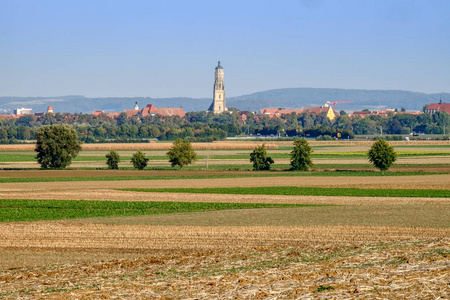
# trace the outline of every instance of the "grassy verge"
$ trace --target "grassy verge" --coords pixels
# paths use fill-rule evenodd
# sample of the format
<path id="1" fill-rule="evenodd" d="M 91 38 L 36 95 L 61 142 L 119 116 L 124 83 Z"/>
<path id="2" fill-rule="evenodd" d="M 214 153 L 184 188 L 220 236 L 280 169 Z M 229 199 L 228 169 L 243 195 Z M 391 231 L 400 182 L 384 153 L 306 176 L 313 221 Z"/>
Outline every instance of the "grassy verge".
<path id="1" fill-rule="evenodd" d="M 363 197 L 429 197 L 450 198 L 450 190 L 431 190 L 409 189 L 370 189 L 348 188 L 333 188 L 311 187 L 292 187 L 288 186 L 284 187 L 277 186 L 275 187 L 250 187 L 216 188 L 175 188 L 153 189 L 142 189 L 138 188 L 126 189 L 119 189 L 125 191 L 148 192 L 160 192 L 183 193 L 197 193 L 220 194 L 240 194 L 263 195 L 302 195 L 325 196 L 340 196 Z"/>
<path id="2" fill-rule="evenodd" d="M 0 222 L 34 221 L 41 220 L 52 220 L 82 218 L 97 217 L 128 216 L 195 212 L 240 209 L 273 208 L 320 206 L 318 205 L 272 204 L 236 203 L 203 203 L 181 202 L 151 202 L 117 201 L 96 201 L 74 200 L 16 200 L 6 199 L 0 201 Z"/>
<path id="3" fill-rule="evenodd" d="M 326 158 L 330 159 L 337 158 L 335 159 L 344 158 L 367 158 L 367 152 L 361 151 L 352 152 L 312 152 L 312 158 Z M 35 162 L 36 160 L 34 153 L 0 153 L 0 162 Z M 450 155 L 450 151 L 400 151 L 397 151 L 398 157 L 437 156 L 446 156 Z M 240 159 L 245 160 L 249 160 L 250 149 L 247 153 L 243 153 L 224 155 L 217 155 L 212 152 L 208 159 L 223 160 L 236 160 Z M 81 152 L 80 155 L 73 159 L 73 162 L 90 161 L 107 161 L 103 154 L 100 156 L 96 155 L 83 155 Z M 273 152 L 269 151 L 269 156 L 275 159 L 286 159 L 290 158 L 289 153 Z M 166 155 L 146 155 L 151 160 L 167 160 Z M 121 155 L 121 161 L 128 161 L 131 159 L 131 155 Z M 207 159 L 207 155 L 199 155 L 198 159 Z"/>

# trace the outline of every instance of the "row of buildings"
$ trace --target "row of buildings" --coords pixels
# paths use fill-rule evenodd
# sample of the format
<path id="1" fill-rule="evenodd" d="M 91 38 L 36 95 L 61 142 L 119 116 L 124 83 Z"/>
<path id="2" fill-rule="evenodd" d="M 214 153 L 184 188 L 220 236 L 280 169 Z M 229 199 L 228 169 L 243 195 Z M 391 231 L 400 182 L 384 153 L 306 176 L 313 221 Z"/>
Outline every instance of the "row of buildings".
<path id="1" fill-rule="evenodd" d="M 332 108 L 331 103 L 348 103 L 349 101 L 327 102 L 324 106 L 310 107 L 303 107 L 302 109 L 266 108 L 260 110 L 260 114 L 272 117 L 278 117 L 284 114 L 289 114 L 294 113 L 298 114 L 306 112 L 317 114 L 325 113 L 329 120 L 334 120 L 337 116 L 336 110 Z M 224 75 L 224 70 L 219 61 L 214 73 L 214 77 L 213 100 L 208 110 L 216 114 L 222 113 L 227 111 L 225 94 Z M 143 117 L 156 115 L 167 116 L 175 116 L 184 117 L 185 113 L 182 108 L 173 108 L 169 107 L 163 108 L 159 108 L 149 104 L 140 110 L 137 101 L 133 109 L 123 111 L 129 117 Z M 439 111 L 444 111 L 450 114 L 450 103 L 432 103 L 426 108 L 425 113 L 432 114 Z M 17 119 L 24 115 L 29 115 L 33 114 L 31 108 L 19 108 L 14 111 L 14 114 L 0 114 L 0 119 Z M 389 114 L 393 110 L 361 111 L 353 112 L 350 116 L 359 116 L 363 118 L 368 115 L 377 115 L 384 116 Z M 119 117 L 122 112 L 105 113 L 104 111 L 94 111 L 92 115 L 106 115 L 113 118 Z M 47 109 L 47 113 L 53 113 L 53 109 L 50 105 Z M 412 114 L 419 114 L 423 112 L 402 112 Z M 38 116 L 45 113 L 35 113 L 34 115 Z"/>
<path id="2" fill-rule="evenodd" d="M 23 116 L 29 115 L 33 115 L 37 117 L 39 117 L 45 114 L 46 113 L 53 113 L 53 109 L 52 106 L 48 106 L 47 109 L 47 110 L 44 114 L 44 112 L 33 113 L 31 108 L 20 108 L 14 109 L 14 113 L 12 114 L 0 114 L 0 119 L 4 119 L 8 120 L 13 119 L 17 119 Z"/>
<path id="3" fill-rule="evenodd" d="M 162 108 L 149 104 L 140 110 L 137 102 L 136 102 L 133 110 L 125 110 L 124 112 L 114 112 L 106 113 L 103 111 L 95 111 L 91 113 L 96 116 L 105 115 L 112 118 L 117 118 L 123 113 L 128 117 L 142 117 L 158 115 L 165 116 L 175 116 L 184 117 L 186 114 L 182 107 L 177 108 L 167 107 Z M 308 106 L 301 109 L 268 108 L 260 109 L 259 114 L 268 116 L 271 118 L 294 113 L 298 115 L 306 112 L 316 114 L 325 113 L 328 119 L 332 121 L 338 116 L 337 112 L 333 110 L 332 106 L 325 104 L 326 105 L 316 107 Z M 357 116 L 363 118 L 371 115 L 386 116 L 391 113 L 397 113 L 417 115 L 424 113 L 420 111 L 402 111 L 398 112 L 393 109 L 387 109 L 385 110 L 373 110 L 355 111 L 349 114 L 350 117 Z M 0 119 L 17 119 L 26 115 L 32 115 L 39 117 L 45 113 L 41 112 L 37 113 L 33 113 L 31 109 L 27 108 L 19 108 L 14 110 L 14 114 L 0 114 Z M 450 114 L 450 103 L 432 103 L 425 108 L 425 113 L 430 114 L 430 115 L 437 112 L 446 112 Z M 46 113 L 50 113 L 54 113 L 52 106 L 48 106 Z"/>

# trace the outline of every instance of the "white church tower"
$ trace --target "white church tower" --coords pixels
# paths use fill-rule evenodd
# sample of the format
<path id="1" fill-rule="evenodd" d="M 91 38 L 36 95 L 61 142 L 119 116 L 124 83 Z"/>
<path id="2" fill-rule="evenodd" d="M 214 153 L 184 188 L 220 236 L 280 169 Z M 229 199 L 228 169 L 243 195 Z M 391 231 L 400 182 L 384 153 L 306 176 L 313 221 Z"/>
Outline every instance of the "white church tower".
<path id="1" fill-rule="evenodd" d="M 227 111 L 226 104 L 225 96 L 224 79 L 224 75 L 223 68 L 220 64 L 219 60 L 218 65 L 215 69 L 215 81 L 214 85 L 213 102 L 208 110 L 212 111 L 216 114 L 221 113 L 225 111 Z"/>

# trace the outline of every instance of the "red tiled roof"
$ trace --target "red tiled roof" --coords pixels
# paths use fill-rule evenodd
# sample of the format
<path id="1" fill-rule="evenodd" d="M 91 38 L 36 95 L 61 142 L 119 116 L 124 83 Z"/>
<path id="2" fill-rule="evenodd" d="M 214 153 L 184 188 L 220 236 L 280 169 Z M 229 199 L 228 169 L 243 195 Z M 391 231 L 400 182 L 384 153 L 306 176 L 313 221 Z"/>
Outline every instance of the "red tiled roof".
<path id="1" fill-rule="evenodd" d="M 322 112 L 328 112 L 328 111 L 330 107 L 325 106 L 321 106 L 319 107 L 303 107 L 303 111 L 309 111 L 307 112 L 318 114 Z"/>
<path id="2" fill-rule="evenodd" d="M 185 117 L 185 113 L 182 108 L 156 108 L 156 113 L 163 116 L 172 116 L 177 115 L 181 117 Z"/>
<path id="3" fill-rule="evenodd" d="M 153 114 L 157 114 L 156 109 L 152 104 L 148 104 L 147 106 L 143 108 L 140 112 L 140 115 L 143 117 L 148 116 Z"/>
<path id="4" fill-rule="evenodd" d="M 121 113 L 119 112 L 111 112 L 113 113 L 108 113 L 107 115 L 108 117 L 115 118 L 119 117 Z"/>
<path id="5" fill-rule="evenodd" d="M 137 116 L 142 117 L 146 117 L 146 116 L 158 114 L 162 116 L 173 116 L 177 115 L 181 117 L 185 117 L 185 113 L 181 107 L 179 108 L 157 108 L 151 104 L 148 104 L 147 106 L 140 110 L 125 110 L 125 114 L 129 117 Z M 107 115 L 111 117 L 116 118 L 121 114 L 119 113 L 108 113 Z"/>
<path id="6" fill-rule="evenodd" d="M 140 115 L 144 117 L 150 115 L 158 114 L 162 116 L 172 116 L 177 115 L 181 117 L 185 117 L 185 113 L 181 107 L 179 108 L 157 108 L 151 104 L 149 104 L 140 111 Z"/>
<path id="7" fill-rule="evenodd" d="M 444 111 L 450 114 L 450 103 L 431 103 L 431 104 L 427 106 L 426 110 L 440 111 Z"/>
<path id="8" fill-rule="evenodd" d="M 297 114 L 303 113 L 301 109 L 294 110 L 280 109 L 272 109 L 268 108 L 266 109 L 262 109 L 260 110 L 261 114 L 269 115 L 271 117 L 276 116 L 278 117 L 284 114 L 290 114 L 293 112 L 295 112 Z"/>
<path id="9" fill-rule="evenodd" d="M 125 115 L 126 113 L 127 117 L 130 117 L 137 116 L 139 112 L 139 110 L 125 110 Z"/>
<path id="10" fill-rule="evenodd" d="M 4 119 L 9 120 L 14 118 L 14 116 L 10 114 L 0 114 L 0 119 Z"/>
<path id="11" fill-rule="evenodd" d="M 403 114 L 418 115 L 423 114 L 423 112 L 419 111 L 408 111 L 410 112 L 406 111 L 401 111 L 397 113 L 399 114 Z"/>

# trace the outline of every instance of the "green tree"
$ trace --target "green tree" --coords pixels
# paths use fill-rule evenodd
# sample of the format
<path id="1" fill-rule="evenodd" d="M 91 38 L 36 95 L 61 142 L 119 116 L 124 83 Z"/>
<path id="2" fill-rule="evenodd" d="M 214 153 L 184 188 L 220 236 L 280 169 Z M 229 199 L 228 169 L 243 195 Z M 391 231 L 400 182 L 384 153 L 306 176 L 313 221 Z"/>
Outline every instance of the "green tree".
<path id="1" fill-rule="evenodd" d="M 120 155 L 116 152 L 114 150 L 110 150 L 110 152 L 105 155 L 107 156 L 105 156 L 107 159 L 106 164 L 107 164 L 109 169 L 119 169 Z"/>
<path id="2" fill-rule="evenodd" d="M 147 166 L 147 161 L 148 163 L 149 159 L 145 157 L 145 153 L 143 153 L 140 150 L 133 154 L 131 161 L 135 169 L 142 170 Z"/>
<path id="3" fill-rule="evenodd" d="M 397 155 L 393 147 L 389 145 L 387 141 L 383 139 L 378 139 L 372 146 L 368 152 L 368 157 L 369 161 L 375 165 L 381 171 L 385 171 L 389 169 L 393 164 L 396 160 Z"/>
<path id="4" fill-rule="evenodd" d="M 313 164 L 311 158 L 312 150 L 307 141 L 303 138 L 294 140 L 294 149 L 290 153 L 290 160 L 291 170 L 307 171 Z"/>
<path id="5" fill-rule="evenodd" d="M 72 159 L 76 157 L 81 149 L 81 143 L 77 139 L 77 133 L 72 127 L 68 125 L 57 124 L 53 125 L 43 126 L 36 131 L 35 136 L 37 141 L 35 149 L 37 153 L 36 157 L 42 168 L 46 169 L 49 168 L 65 168 L 71 164 Z"/>
<path id="6" fill-rule="evenodd" d="M 274 162 L 272 158 L 267 156 L 267 152 L 265 148 L 265 144 L 261 145 L 263 146 L 256 147 L 252 153 L 250 155 L 250 160 L 253 164 L 253 170 L 257 171 L 262 170 L 270 170 L 271 164 L 275 163 Z"/>
<path id="7" fill-rule="evenodd" d="M 191 143 L 187 140 L 179 139 L 179 138 L 174 141 L 171 149 L 167 153 L 168 157 L 172 167 L 180 166 L 180 170 L 186 165 L 190 164 L 196 161 L 197 157 L 196 153 L 192 147 Z"/>

